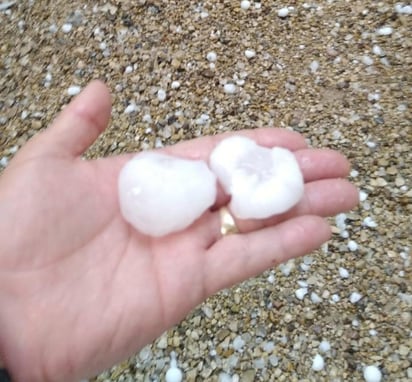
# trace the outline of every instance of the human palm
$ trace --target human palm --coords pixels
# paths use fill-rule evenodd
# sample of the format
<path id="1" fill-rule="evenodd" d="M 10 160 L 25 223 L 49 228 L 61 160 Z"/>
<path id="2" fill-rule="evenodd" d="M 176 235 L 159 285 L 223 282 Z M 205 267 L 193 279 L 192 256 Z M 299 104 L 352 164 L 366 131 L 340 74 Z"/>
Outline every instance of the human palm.
<path id="1" fill-rule="evenodd" d="M 329 238 L 330 231 L 323 217 L 351 208 L 357 203 L 357 189 L 341 178 L 347 175 L 349 166 L 345 158 L 334 151 L 307 149 L 302 136 L 279 129 L 261 129 L 241 132 L 268 146 L 281 145 L 294 151 L 304 174 L 306 185 L 304 199 L 288 213 L 262 221 L 237 221 L 241 234 L 221 237 L 218 209 L 229 201 L 220 189 L 215 206 L 186 230 L 160 238 L 152 238 L 135 231 L 121 216 L 117 195 L 117 178 L 122 165 L 131 157 L 127 155 L 90 161 L 81 160 L 80 156 L 107 125 L 110 112 L 110 98 L 104 85 L 95 81 L 72 103 L 68 106 L 49 129 L 34 138 L 20 150 L 0 179 L 0 312 L 0 354 L 16 381 L 71 381 L 94 374 L 135 352 L 185 316 L 195 306 L 214 292 L 254 275 L 289 258 L 302 255 L 316 248 Z M 189 141 L 163 149 L 168 153 L 188 158 L 207 159 L 214 146 L 221 139 L 221 135 Z"/>

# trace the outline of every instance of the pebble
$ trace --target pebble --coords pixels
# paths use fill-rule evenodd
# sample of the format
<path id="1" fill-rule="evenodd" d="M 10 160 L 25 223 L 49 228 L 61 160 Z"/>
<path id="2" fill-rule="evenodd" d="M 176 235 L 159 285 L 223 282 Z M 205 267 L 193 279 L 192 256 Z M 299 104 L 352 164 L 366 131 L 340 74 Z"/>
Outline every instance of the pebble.
<path id="1" fill-rule="evenodd" d="M 79 86 L 73 85 L 68 88 L 67 92 L 69 96 L 74 96 L 80 93 L 81 91 L 81 87 Z"/>
<path id="2" fill-rule="evenodd" d="M 325 363 L 323 358 L 320 354 L 316 354 L 314 358 L 313 357 L 312 366 L 312 370 L 316 371 L 320 371 L 324 369 Z"/>
<path id="3" fill-rule="evenodd" d="M 382 379 L 382 374 L 378 367 L 377 367 L 373 365 L 369 365 L 371 366 L 366 366 L 363 371 L 363 375 L 366 382 L 380 382 Z"/>
<path id="4" fill-rule="evenodd" d="M 361 300 L 363 296 L 360 293 L 356 292 L 352 292 L 349 298 L 349 301 L 353 304 L 354 304 Z"/>

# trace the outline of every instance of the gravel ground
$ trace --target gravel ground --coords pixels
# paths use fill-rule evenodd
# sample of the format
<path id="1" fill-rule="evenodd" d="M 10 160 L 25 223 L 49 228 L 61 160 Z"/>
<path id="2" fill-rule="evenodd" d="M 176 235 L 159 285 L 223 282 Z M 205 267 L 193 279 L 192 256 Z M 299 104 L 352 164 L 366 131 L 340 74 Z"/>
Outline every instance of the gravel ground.
<path id="1" fill-rule="evenodd" d="M 197 136 L 260 126 L 286 127 L 303 133 L 314 147 L 338 148 L 348 156 L 353 164 L 352 179 L 363 192 L 359 208 L 334 220 L 334 237 L 321 250 L 216 295 L 194 310 L 186 320 L 132 358 L 97 377 L 95 381 L 163 381 L 171 350 L 175 351 L 186 381 L 364 381 L 362 369 L 367 365 L 378 365 L 386 382 L 412 380 L 412 290 L 410 257 L 412 177 L 411 138 L 411 48 L 412 44 L 410 8 L 388 1 L 335 0 L 311 2 L 252 1 L 249 10 L 240 9 L 240 1 L 131 0 L 93 1 L 0 0 L 0 168 L 5 166 L 14 153 L 32 136 L 45 127 L 72 95 L 94 78 L 104 79 L 112 89 L 114 106 L 111 126 L 88 152 L 90 158 L 167 145 Z M 325 361 L 322 370 L 313 370 L 312 360 L 319 352 Z M 331 348 L 323 353 L 318 348 L 322 340 L 328 341 Z M 282 18 L 277 11 L 286 6 L 293 7 L 282 11 Z"/>

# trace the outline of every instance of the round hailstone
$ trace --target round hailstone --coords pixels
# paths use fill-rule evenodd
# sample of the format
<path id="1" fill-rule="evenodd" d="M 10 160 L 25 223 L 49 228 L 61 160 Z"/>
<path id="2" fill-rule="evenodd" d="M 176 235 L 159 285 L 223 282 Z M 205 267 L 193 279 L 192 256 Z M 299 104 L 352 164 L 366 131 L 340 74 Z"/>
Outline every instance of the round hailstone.
<path id="1" fill-rule="evenodd" d="M 181 382 L 183 378 L 183 374 L 181 370 L 177 367 L 177 363 L 176 356 L 174 352 L 172 352 L 171 355 L 171 359 L 170 366 L 166 373 L 165 380 L 167 382 Z"/>
<path id="2" fill-rule="evenodd" d="M 378 367 L 372 365 L 370 366 L 366 366 L 363 371 L 363 375 L 366 382 L 380 382 L 382 378 L 382 374 Z"/>
<path id="3" fill-rule="evenodd" d="M 255 50 L 251 49 L 246 49 L 244 53 L 245 53 L 245 56 L 249 59 L 250 59 L 256 56 L 256 54 Z"/>
<path id="4" fill-rule="evenodd" d="M 71 23 L 66 23 L 62 25 L 62 29 L 61 27 L 63 33 L 67 33 L 66 34 L 71 32 L 73 27 Z"/>
<path id="5" fill-rule="evenodd" d="M 326 353 L 330 351 L 331 347 L 330 343 L 328 341 L 324 340 L 320 343 L 319 348 L 319 349 L 322 353 Z"/>
<path id="6" fill-rule="evenodd" d="M 377 35 L 382 36 L 388 36 L 392 34 L 393 32 L 393 28 L 389 26 L 384 26 L 380 28 L 379 28 L 376 32 Z"/>
<path id="7" fill-rule="evenodd" d="M 322 371 L 325 365 L 323 357 L 319 354 L 316 354 L 316 355 L 313 360 L 312 365 L 312 370 L 317 371 Z"/>
<path id="8" fill-rule="evenodd" d="M 283 213 L 295 205 L 303 197 L 304 187 L 303 176 L 293 153 L 286 149 L 277 147 L 270 149 L 258 145 L 251 139 L 239 136 L 235 136 L 222 140 L 212 152 L 210 158 L 210 164 L 212 171 L 216 174 L 224 189 L 231 196 L 230 209 L 235 216 L 241 219 L 260 219 Z"/>
<path id="9" fill-rule="evenodd" d="M 163 89 L 159 89 L 157 93 L 157 97 L 160 102 L 162 102 L 166 100 L 166 91 Z"/>
<path id="10" fill-rule="evenodd" d="M 226 83 L 224 86 L 224 92 L 227 94 L 232 94 L 236 93 L 237 89 L 236 85 L 232 83 Z"/>
<path id="11" fill-rule="evenodd" d="M 80 93 L 81 89 L 81 87 L 79 86 L 73 85 L 68 88 L 67 92 L 69 96 L 74 96 Z"/>
<path id="12" fill-rule="evenodd" d="M 138 154 L 124 166 L 120 173 L 118 183 L 120 207 L 124 218 L 142 233 L 153 236 L 161 236 L 184 229 L 202 215 L 205 210 L 214 204 L 216 197 L 216 176 L 208 169 L 206 162 L 178 158 L 155 152 L 148 151 Z"/>
<path id="13" fill-rule="evenodd" d="M 178 89 L 180 86 L 180 82 L 176 80 L 177 81 L 173 81 L 171 84 L 171 88 L 174 89 Z"/>
<path id="14" fill-rule="evenodd" d="M 284 8 L 279 9 L 277 15 L 281 18 L 286 18 L 289 14 L 289 9 L 286 7 L 282 7 Z"/>
<path id="15" fill-rule="evenodd" d="M 241 7 L 241 9 L 246 10 L 250 8 L 251 4 L 251 2 L 247 0 L 242 0 L 240 5 Z"/>
<path id="16" fill-rule="evenodd" d="M 211 51 L 212 52 L 208 52 L 206 57 L 209 62 L 215 62 L 217 59 L 217 54 L 215 52 Z"/>
<path id="17" fill-rule="evenodd" d="M 350 302 L 353 304 L 357 303 L 358 302 L 362 299 L 363 296 L 360 293 L 356 292 L 352 292 L 349 298 Z"/>

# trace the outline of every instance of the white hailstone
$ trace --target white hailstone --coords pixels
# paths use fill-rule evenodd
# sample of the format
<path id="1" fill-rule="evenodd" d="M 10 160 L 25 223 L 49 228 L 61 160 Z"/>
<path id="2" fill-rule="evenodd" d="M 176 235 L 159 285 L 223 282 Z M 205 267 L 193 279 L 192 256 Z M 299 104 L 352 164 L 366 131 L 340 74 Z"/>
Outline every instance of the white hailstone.
<path id="1" fill-rule="evenodd" d="M 380 382 L 382 379 L 382 374 L 378 367 L 377 367 L 373 365 L 369 365 L 371 366 L 366 366 L 363 371 L 363 375 L 366 382 Z"/>
<path id="2" fill-rule="evenodd" d="M 353 327 L 358 327 L 360 324 L 358 320 L 357 319 L 353 319 L 351 323 Z"/>
<path id="3" fill-rule="evenodd" d="M 370 329 L 369 332 L 370 335 L 373 336 L 377 336 L 377 331 L 374 329 Z"/>
<path id="4" fill-rule="evenodd" d="M 344 231 L 340 231 L 340 236 L 345 239 L 349 238 L 349 232 L 346 230 L 342 230 Z"/>
<path id="5" fill-rule="evenodd" d="M 246 10 L 250 8 L 251 4 L 251 2 L 247 0 L 242 0 L 240 4 L 241 9 Z"/>
<path id="6" fill-rule="evenodd" d="M 376 55 L 380 57 L 386 56 L 385 55 L 385 54 L 381 47 L 378 45 L 374 45 L 372 49 L 372 52 Z"/>
<path id="7" fill-rule="evenodd" d="M 380 36 L 388 36 L 392 34 L 393 32 L 393 28 L 389 26 L 384 26 L 378 29 L 377 28 L 376 34 Z"/>
<path id="8" fill-rule="evenodd" d="M 255 9 L 261 9 L 262 5 L 260 2 L 256 2 L 255 5 Z"/>
<path id="9" fill-rule="evenodd" d="M 356 178 L 359 174 L 359 173 L 358 171 L 353 169 L 353 170 L 350 171 L 350 175 L 352 178 Z"/>
<path id="10" fill-rule="evenodd" d="M 353 252 L 358 250 L 358 245 L 355 241 L 351 240 L 350 240 L 347 245 L 349 250 Z"/>
<path id="11" fill-rule="evenodd" d="M 206 209 L 214 204 L 216 197 L 216 178 L 204 161 L 183 159 L 154 152 L 141 152 L 128 162 L 122 169 L 119 176 L 118 185 L 120 206 L 123 217 L 142 233 L 153 236 L 162 236 L 186 228 L 202 215 Z"/>
<path id="12" fill-rule="evenodd" d="M 198 125 L 204 125 L 208 123 L 210 119 L 209 115 L 207 114 L 201 114 L 199 118 L 196 119 L 195 123 Z"/>
<path id="13" fill-rule="evenodd" d="M 307 282 L 302 280 L 298 280 L 297 282 L 300 287 L 302 288 L 306 288 L 308 287 L 308 283 Z"/>
<path id="14" fill-rule="evenodd" d="M 297 161 L 293 153 L 287 149 L 276 147 L 271 149 L 257 145 L 254 141 L 246 137 L 234 136 L 221 141 L 212 152 L 210 158 L 210 164 L 212 171 L 216 174 L 226 193 L 231 194 L 230 209 L 235 216 L 242 219 L 252 218 L 261 219 L 285 212 L 297 204 L 303 195 L 304 189 L 303 177 Z"/>
<path id="15" fill-rule="evenodd" d="M 177 367 L 177 363 L 176 356 L 174 352 L 173 353 L 172 351 L 171 356 L 170 366 L 166 373 L 165 377 L 165 381 L 168 382 L 181 382 L 183 379 L 183 374 L 181 370 Z"/>
<path id="16" fill-rule="evenodd" d="M 292 270 L 293 270 L 295 266 L 293 260 L 290 260 L 287 262 L 279 265 L 279 268 L 283 275 L 287 277 L 289 276 Z"/>
<path id="17" fill-rule="evenodd" d="M 175 90 L 179 88 L 180 86 L 180 82 L 176 80 L 171 83 L 171 88 Z"/>
<path id="18" fill-rule="evenodd" d="M 162 102 L 166 100 L 166 91 L 163 89 L 159 89 L 157 93 L 157 97 L 160 102 Z"/>
<path id="19" fill-rule="evenodd" d="M 401 14 L 411 15 L 412 13 L 412 5 L 407 5 L 399 4 L 400 3 L 396 4 L 394 8 L 396 13 Z"/>
<path id="20" fill-rule="evenodd" d="M 313 358 L 312 365 L 312 370 L 316 371 L 320 371 L 324 369 L 325 363 L 323 357 L 319 354 L 315 354 L 317 355 Z"/>
<path id="21" fill-rule="evenodd" d="M 73 85 L 68 88 L 67 92 L 69 96 L 74 96 L 80 93 L 81 89 L 81 87 L 79 86 Z"/>
<path id="22" fill-rule="evenodd" d="M 250 59 L 256 56 L 256 54 L 255 50 L 251 49 L 246 49 L 244 53 L 247 58 Z"/>
<path id="23" fill-rule="evenodd" d="M 48 29 L 50 33 L 56 33 L 58 30 L 58 28 L 56 24 L 51 24 Z"/>
<path id="24" fill-rule="evenodd" d="M 231 376 L 228 374 L 224 372 L 221 372 L 218 377 L 218 381 L 221 382 L 232 382 L 232 376 Z"/>
<path id="25" fill-rule="evenodd" d="M 209 62 L 215 62 L 217 59 L 217 54 L 215 52 L 211 51 L 212 52 L 208 52 L 206 57 Z"/>
<path id="26" fill-rule="evenodd" d="M 224 86 L 224 92 L 227 94 L 232 94 L 236 93 L 237 89 L 236 85 L 232 83 L 226 83 Z"/>
<path id="27" fill-rule="evenodd" d="M 29 117 L 29 112 L 27 110 L 23 110 L 21 114 L 21 119 L 23 120 L 27 119 L 28 115 Z"/>
<path id="28" fill-rule="evenodd" d="M 127 74 L 129 74 L 133 72 L 133 67 L 132 65 L 128 65 L 125 69 L 124 73 Z"/>
<path id="29" fill-rule="evenodd" d="M 67 23 L 63 24 L 61 28 L 64 34 L 65 32 L 66 34 L 71 32 L 73 27 L 71 23 Z"/>
<path id="30" fill-rule="evenodd" d="M 357 292 L 352 292 L 349 298 L 349 301 L 353 304 L 355 304 L 361 300 L 363 296 L 359 293 Z"/>
<path id="31" fill-rule="evenodd" d="M 349 274 L 348 270 L 342 267 L 339 267 L 339 274 L 341 278 L 349 278 Z"/>
<path id="32" fill-rule="evenodd" d="M 275 276 L 272 274 L 268 276 L 267 281 L 272 284 L 275 282 Z"/>
<path id="33" fill-rule="evenodd" d="M 280 18 L 286 18 L 289 14 L 289 9 L 286 7 L 282 7 L 284 8 L 279 9 L 277 13 Z"/>
<path id="34" fill-rule="evenodd" d="M 344 230 L 346 227 L 345 220 L 346 222 L 346 214 L 342 213 L 341 213 L 337 215 L 336 214 L 335 221 L 336 227 L 340 230 Z"/>
<path id="35" fill-rule="evenodd" d="M 371 141 L 367 141 L 366 144 L 368 147 L 374 149 L 372 148 L 376 148 L 377 144 L 375 142 Z"/>
<path id="36" fill-rule="evenodd" d="M 363 64 L 367 66 L 369 66 L 373 65 L 374 61 L 373 60 L 370 56 L 366 55 L 362 56 L 362 60 L 361 58 Z"/>
<path id="37" fill-rule="evenodd" d="M 245 345 L 245 341 L 243 340 L 241 336 L 240 337 L 239 335 L 234 338 L 232 346 L 235 351 L 241 351 L 244 345 Z"/>
<path id="38" fill-rule="evenodd" d="M 296 297 L 300 300 L 303 300 L 305 296 L 308 292 L 308 288 L 300 288 L 295 291 L 295 292 Z"/>
<path id="39" fill-rule="evenodd" d="M 309 67 L 310 67 L 311 72 L 314 73 L 319 69 L 319 62 L 315 60 L 311 62 Z"/>
<path id="40" fill-rule="evenodd" d="M 322 298 L 316 293 L 315 292 L 311 292 L 310 298 L 312 302 L 312 303 L 317 304 L 322 302 Z"/>
<path id="41" fill-rule="evenodd" d="M 332 302 L 336 303 L 340 301 L 340 296 L 338 294 L 334 294 L 331 296 Z"/>
<path id="42" fill-rule="evenodd" d="M 266 342 L 265 342 L 261 345 L 264 352 L 269 353 L 270 353 L 275 349 L 275 345 L 273 341 L 268 341 Z"/>
<path id="43" fill-rule="evenodd" d="M 377 227 L 377 223 L 370 217 L 366 217 L 363 221 L 362 225 L 370 228 L 375 228 Z"/>
<path id="44" fill-rule="evenodd" d="M 366 200 L 368 196 L 368 194 L 364 191 L 360 190 L 359 193 L 359 198 L 360 202 L 362 202 L 366 201 Z"/>
<path id="45" fill-rule="evenodd" d="M 0 4 L 0 11 L 4 11 L 8 9 L 13 6 L 16 2 L 17 1 L 5 1 L 1 3 Z"/>
<path id="46" fill-rule="evenodd" d="M 45 82 L 51 82 L 52 80 L 52 74 L 48 72 L 45 77 Z"/>
<path id="47" fill-rule="evenodd" d="M 137 111 L 138 109 L 136 104 L 135 103 L 131 103 L 125 108 L 124 113 L 126 114 L 130 114 Z"/>
<path id="48" fill-rule="evenodd" d="M 0 159 L 0 166 L 5 167 L 7 166 L 9 162 L 8 157 L 4 156 L 1 158 Z"/>
<path id="49" fill-rule="evenodd" d="M 321 341 L 321 342 L 319 346 L 319 351 L 323 353 L 326 353 L 330 351 L 331 347 L 330 343 L 328 341 L 325 340 Z"/>

